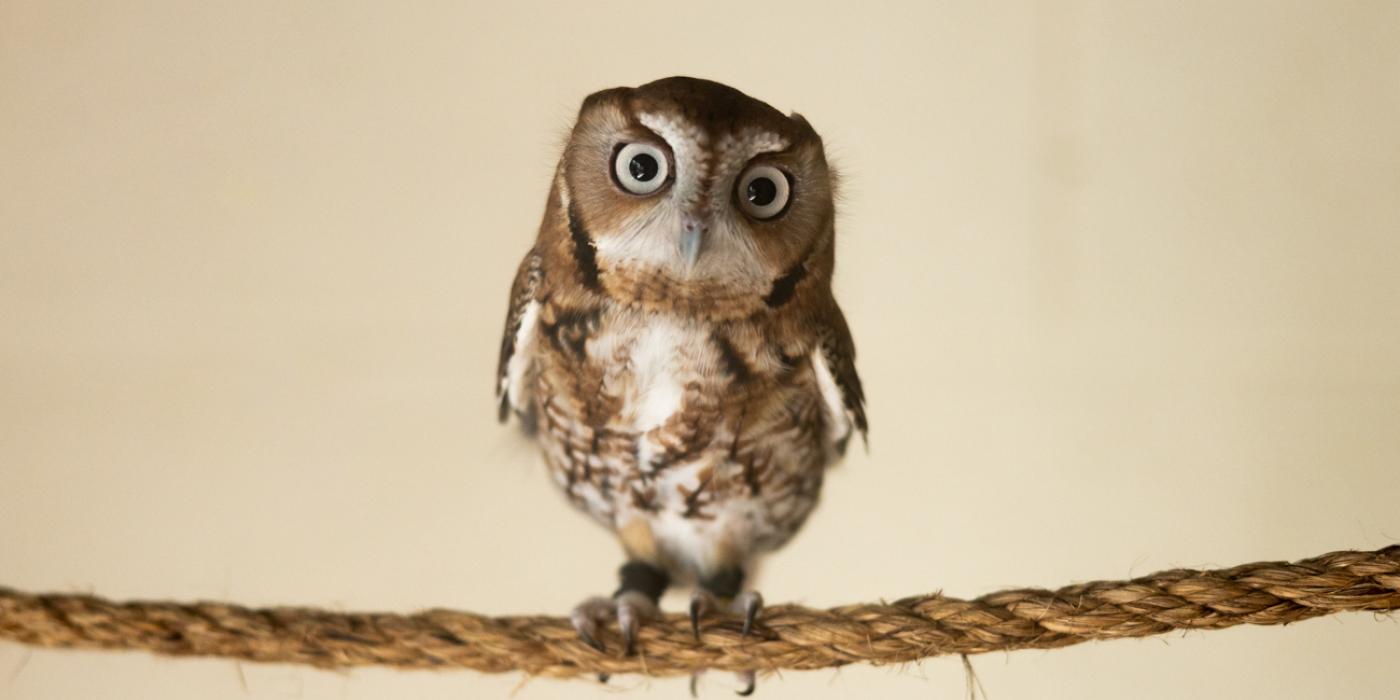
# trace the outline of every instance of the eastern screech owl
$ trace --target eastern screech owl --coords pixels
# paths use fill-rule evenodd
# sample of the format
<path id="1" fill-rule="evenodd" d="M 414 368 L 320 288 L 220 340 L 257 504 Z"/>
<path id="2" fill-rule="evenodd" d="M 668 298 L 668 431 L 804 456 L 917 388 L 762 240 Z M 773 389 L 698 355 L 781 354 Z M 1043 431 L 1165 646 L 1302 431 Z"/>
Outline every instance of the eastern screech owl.
<path id="1" fill-rule="evenodd" d="M 586 97 L 558 165 L 536 242 L 519 267 L 510 296 L 497 381 L 502 420 L 514 411 L 539 443 L 552 478 L 573 503 L 616 533 L 628 558 L 614 597 L 588 599 L 571 616 L 582 639 L 600 649 L 599 624 L 616 618 L 628 653 L 633 653 L 639 625 L 657 613 L 657 599 L 673 580 L 697 584 L 689 612 L 697 635 L 705 614 L 724 604 L 745 617 L 745 634 L 762 604 L 756 592 L 742 592 L 745 568 L 756 555 L 780 547 L 799 529 L 816 504 L 825 468 L 839 459 L 852 433 L 867 428 L 853 342 L 831 290 L 834 255 L 834 179 L 819 136 L 801 115 L 787 115 L 724 84 L 675 76 L 638 87 L 605 90 Z"/>

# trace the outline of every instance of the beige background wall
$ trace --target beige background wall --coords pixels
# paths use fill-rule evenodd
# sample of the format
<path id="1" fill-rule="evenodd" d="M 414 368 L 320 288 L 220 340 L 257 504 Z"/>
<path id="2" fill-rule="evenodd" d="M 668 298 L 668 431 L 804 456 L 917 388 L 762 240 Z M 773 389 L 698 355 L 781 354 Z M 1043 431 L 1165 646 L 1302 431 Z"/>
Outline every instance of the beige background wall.
<path id="1" fill-rule="evenodd" d="M 539 219 L 559 137 L 588 91 L 680 73 L 716 78 L 811 118 L 847 174 L 836 283 L 857 338 L 871 402 L 872 448 L 831 475 L 824 504 L 799 540 L 769 562 L 759 583 L 770 599 L 826 605 L 940 589 L 959 594 L 1384 546 L 1400 531 L 1400 3 L 909 3 L 467 4 L 40 2 L 2 1 L 0 18 L 0 585 L 109 595 L 404 610 L 440 605 L 490 612 L 562 612 L 585 595 L 611 590 L 620 555 L 608 536 L 565 507 L 517 435 L 494 424 L 490 385 L 508 283 Z M 1356 614 L 1274 629 L 1242 629 L 975 659 L 992 698 L 1395 698 L 1400 625 Z M 0 643 L 0 696 L 11 698 L 507 698 L 519 677 L 303 669 L 117 654 L 35 651 Z M 964 678 L 955 658 L 910 667 L 788 674 L 762 682 L 759 697 L 960 697 Z M 608 696 L 593 684 L 528 682 L 517 699 Z M 684 698 L 684 681 L 614 682 Z M 703 695 L 726 698 L 731 680 L 715 675 Z"/>

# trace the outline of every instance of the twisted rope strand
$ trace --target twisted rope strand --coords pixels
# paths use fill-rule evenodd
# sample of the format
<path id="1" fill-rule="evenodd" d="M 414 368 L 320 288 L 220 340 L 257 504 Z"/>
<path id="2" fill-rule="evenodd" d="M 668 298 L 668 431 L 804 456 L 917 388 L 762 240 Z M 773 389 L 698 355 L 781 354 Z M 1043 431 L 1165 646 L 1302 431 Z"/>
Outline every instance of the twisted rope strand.
<path id="1" fill-rule="evenodd" d="M 859 662 L 878 664 L 902 663 L 933 656 L 1033 648 L 1050 649 L 1087 641 L 1156 635 L 1173 630 L 1220 629 L 1241 624 L 1276 625 L 1344 611 L 1391 611 L 1400 609 L 1400 544 L 1372 552 L 1340 551 L 1292 563 L 1262 562 L 1215 570 L 1170 570 L 1126 581 L 1102 581 L 1072 585 L 1053 591 L 1038 589 L 1006 590 L 965 601 L 936 594 L 906 598 L 890 603 L 848 605 L 822 611 L 788 604 L 766 608 L 752 636 L 742 639 L 737 617 L 705 620 L 701 641 L 695 642 L 685 616 L 671 615 L 642 629 L 636 657 L 620 657 L 621 638 L 610 628 L 600 637 L 609 653 L 599 653 L 580 641 L 566 618 L 542 616 L 492 617 L 443 609 L 412 614 L 346 613 L 291 607 L 254 609 L 219 603 L 115 602 L 87 595 L 26 593 L 0 588 L 0 638 L 43 647 L 138 649 L 165 655 L 223 656 L 247 660 L 343 667 L 373 664 L 409 668 L 467 668 L 485 672 L 518 671 L 557 678 L 600 673 L 683 674 L 702 669 L 746 670 L 817 669 Z"/>

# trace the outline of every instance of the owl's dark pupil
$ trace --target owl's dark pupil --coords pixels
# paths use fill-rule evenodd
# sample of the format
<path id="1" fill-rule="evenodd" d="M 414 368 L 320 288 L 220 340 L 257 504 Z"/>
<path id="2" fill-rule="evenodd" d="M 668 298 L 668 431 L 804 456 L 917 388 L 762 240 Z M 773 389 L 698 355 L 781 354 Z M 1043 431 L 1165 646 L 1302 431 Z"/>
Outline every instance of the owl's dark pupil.
<path id="1" fill-rule="evenodd" d="M 651 180 L 656 177 L 659 171 L 659 164 L 655 158 L 651 155 L 643 153 L 633 156 L 628 165 L 630 174 L 636 181 L 646 182 Z"/>
<path id="2" fill-rule="evenodd" d="M 748 185 L 746 195 L 749 202 L 757 206 L 766 206 L 772 203 L 776 199 L 777 191 L 777 186 L 772 180 L 766 177 L 754 178 Z"/>

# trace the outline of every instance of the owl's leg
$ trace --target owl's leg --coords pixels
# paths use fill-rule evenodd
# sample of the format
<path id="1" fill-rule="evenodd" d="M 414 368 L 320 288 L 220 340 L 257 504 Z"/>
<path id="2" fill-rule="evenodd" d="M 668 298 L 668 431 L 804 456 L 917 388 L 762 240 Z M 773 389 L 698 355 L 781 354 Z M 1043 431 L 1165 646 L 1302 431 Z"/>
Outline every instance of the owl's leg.
<path id="1" fill-rule="evenodd" d="M 763 605 L 763 597 L 756 591 L 742 591 L 745 574 L 741 567 L 735 567 L 701 580 L 700 585 L 692 595 L 689 612 L 693 634 L 698 642 L 700 635 L 700 620 L 708 613 L 725 609 L 743 618 L 741 636 L 746 637 L 751 633 L 756 618 Z M 754 692 L 756 680 L 753 670 L 737 673 L 742 686 L 739 696 L 748 696 Z M 691 677 L 691 694 L 695 695 L 697 675 Z"/>
<path id="2" fill-rule="evenodd" d="M 598 639 L 598 625 L 613 618 L 617 620 L 624 642 L 624 655 L 634 655 L 637 633 L 642 622 L 659 616 L 658 600 L 669 585 L 671 577 L 663 570 L 645 562 L 633 560 L 623 565 L 619 571 L 620 586 L 611 598 L 592 597 L 575 607 L 571 614 L 571 622 L 583 641 L 602 653 L 606 649 Z"/>

